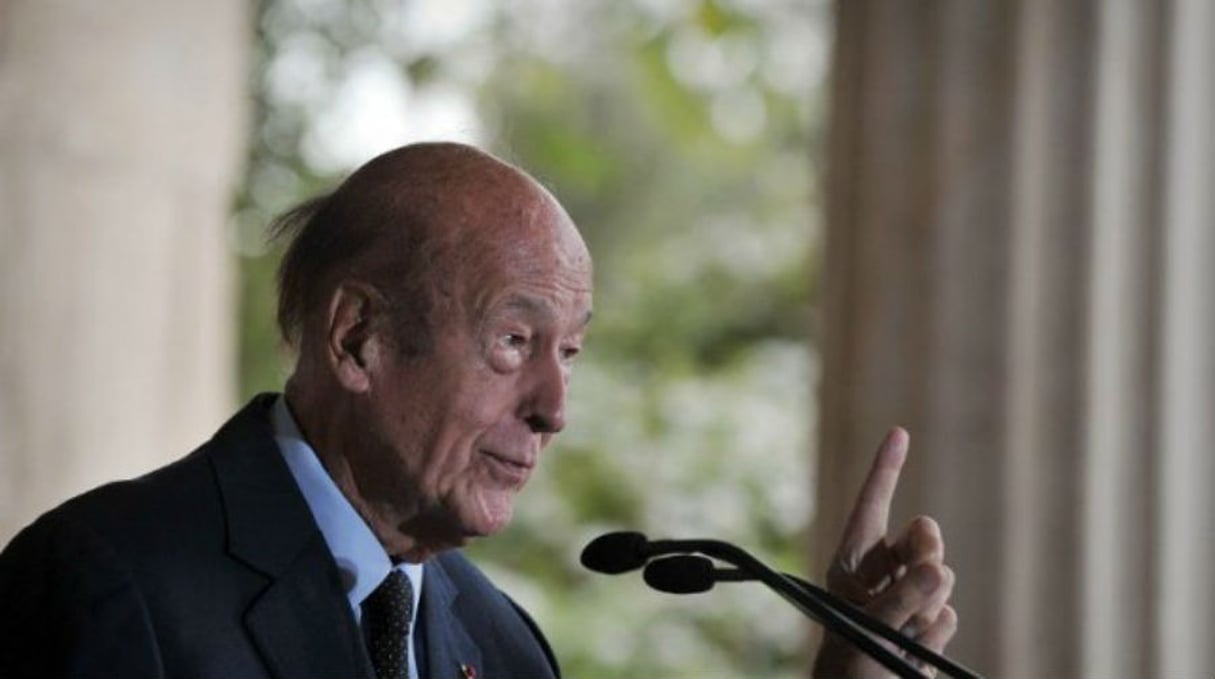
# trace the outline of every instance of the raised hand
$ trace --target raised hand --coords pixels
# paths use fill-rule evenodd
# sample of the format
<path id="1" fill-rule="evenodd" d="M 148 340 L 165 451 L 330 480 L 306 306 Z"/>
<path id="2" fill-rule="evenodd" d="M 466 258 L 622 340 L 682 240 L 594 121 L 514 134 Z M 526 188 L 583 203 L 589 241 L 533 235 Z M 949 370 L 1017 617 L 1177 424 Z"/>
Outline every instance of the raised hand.
<path id="1" fill-rule="evenodd" d="M 906 431 L 896 427 L 889 432 L 879 449 L 851 513 L 827 576 L 828 589 L 932 650 L 940 652 L 957 630 L 957 616 L 948 601 L 954 582 L 954 574 L 944 563 L 944 545 L 939 526 L 930 518 L 922 516 L 913 519 L 899 537 L 892 542 L 887 535 L 890 505 L 908 449 L 909 437 Z M 851 679 L 892 677 L 889 671 L 841 639 L 827 634 L 815 663 L 814 676 L 819 679 Z"/>

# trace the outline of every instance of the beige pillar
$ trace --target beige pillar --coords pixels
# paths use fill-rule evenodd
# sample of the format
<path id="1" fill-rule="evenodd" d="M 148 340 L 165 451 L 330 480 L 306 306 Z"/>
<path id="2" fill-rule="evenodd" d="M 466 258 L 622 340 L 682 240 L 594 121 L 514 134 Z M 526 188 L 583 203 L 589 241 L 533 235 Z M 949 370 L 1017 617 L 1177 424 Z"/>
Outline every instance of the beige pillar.
<path id="1" fill-rule="evenodd" d="M 135 475 L 183 454 L 206 437 L 231 408 L 233 393 L 233 300 L 225 224 L 244 151 L 250 16 L 243 0 L 197 2 L 188 0 L 0 0 L 0 543 L 6 542 L 16 529 L 66 497 L 108 480 Z"/>
<path id="2" fill-rule="evenodd" d="M 963 625 L 951 653 L 991 676 L 1208 676 L 1215 670 L 1215 651 L 1207 638 L 1215 625 L 1215 590 L 1207 573 L 1215 558 L 1211 413 L 1215 407 L 1215 276 L 1207 262 L 1215 257 L 1215 96 L 1208 66 L 1215 57 L 1215 16 L 1208 2 L 917 3 L 865 0 L 839 3 L 827 238 L 817 563 L 821 570 L 872 449 L 888 425 L 902 423 L 913 432 L 912 454 L 895 511 L 900 522 L 925 512 L 941 520 L 959 577 L 956 599 Z"/>

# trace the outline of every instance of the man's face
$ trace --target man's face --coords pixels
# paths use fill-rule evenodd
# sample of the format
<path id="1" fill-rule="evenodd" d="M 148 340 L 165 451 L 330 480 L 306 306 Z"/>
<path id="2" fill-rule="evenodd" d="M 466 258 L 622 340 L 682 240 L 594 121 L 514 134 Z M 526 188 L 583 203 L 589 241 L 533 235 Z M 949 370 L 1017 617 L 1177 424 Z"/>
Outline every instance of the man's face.
<path id="1" fill-rule="evenodd" d="M 433 350 L 422 358 L 388 351 L 373 374 L 369 402 L 373 435 L 384 455 L 370 472 L 381 478 L 363 480 L 379 488 L 375 495 L 386 503 L 405 502 L 395 513 L 413 517 L 402 528 L 426 542 L 462 541 L 469 536 L 493 534 L 504 527 L 511 516 L 513 498 L 528 479 L 549 439 L 564 427 L 566 391 L 574 358 L 579 353 L 591 308 L 591 268 L 585 247 L 564 212 L 547 205 L 533 216 L 528 229 L 481 229 L 451 270 L 452 287 L 432 316 Z"/>

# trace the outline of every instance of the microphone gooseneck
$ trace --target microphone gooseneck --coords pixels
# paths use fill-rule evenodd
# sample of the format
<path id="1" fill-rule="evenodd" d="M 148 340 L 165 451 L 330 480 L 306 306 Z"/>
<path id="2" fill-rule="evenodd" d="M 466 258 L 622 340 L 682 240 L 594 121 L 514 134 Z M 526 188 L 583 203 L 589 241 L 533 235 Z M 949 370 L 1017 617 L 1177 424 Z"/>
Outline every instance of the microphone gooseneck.
<path id="1" fill-rule="evenodd" d="M 868 635 L 875 634 L 910 655 L 958 679 L 980 679 L 980 675 L 902 635 L 884 623 L 805 580 L 775 571 L 738 546 L 718 540 L 647 540 L 643 534 L 632 532 L 618 532 L 604 535 L 592 541 L 582 552 L 581 561 L 588 569 L 611 574 L 618 574 L 645 566 L 644 579 L 651 587 L 665 592 L 684 594 L 708 591 L 718 581 L 758 580 L 831 632 L 844 638 L 902 679 L 927 679 L 925 675 L 904 658 L 899 656 Z M 718 569 L 708 556 L 731 564 L 736 569 Z"/>

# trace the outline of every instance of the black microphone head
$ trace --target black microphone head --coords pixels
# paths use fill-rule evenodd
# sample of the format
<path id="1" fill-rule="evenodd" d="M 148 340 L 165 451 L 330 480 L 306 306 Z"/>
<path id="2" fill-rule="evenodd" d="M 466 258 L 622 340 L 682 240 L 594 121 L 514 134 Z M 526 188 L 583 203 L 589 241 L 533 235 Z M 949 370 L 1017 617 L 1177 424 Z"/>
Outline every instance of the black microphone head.
<path id="1" fill-rule="evenodd" d="M 621 531 L 602 535 L 594 539 L 583 549 L 580 559 L 583 566 L 590 570 L 607 574 L 618 574 L 637 569 L 646 563 L 648 556 L 647 546 L 649 542 L 643 534 L 636 532 Z"/>
<path id="2" fill-rule="evenodd" d="M 677 594 L 685 594 L 705 592 L 713 588 L 716 580 L 715 575 L 716 568 L 712 560 L 706 557 L 695 555 L 675 555 L 654 560 L 647 564 L 643 572 L 644 579 L 652 588 L 665 592 Z"/>

